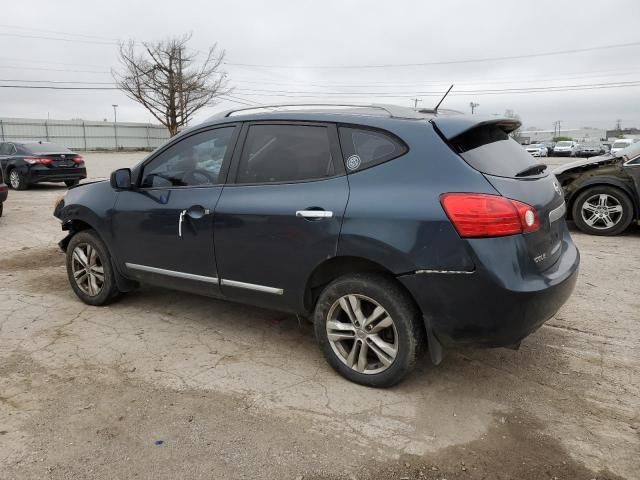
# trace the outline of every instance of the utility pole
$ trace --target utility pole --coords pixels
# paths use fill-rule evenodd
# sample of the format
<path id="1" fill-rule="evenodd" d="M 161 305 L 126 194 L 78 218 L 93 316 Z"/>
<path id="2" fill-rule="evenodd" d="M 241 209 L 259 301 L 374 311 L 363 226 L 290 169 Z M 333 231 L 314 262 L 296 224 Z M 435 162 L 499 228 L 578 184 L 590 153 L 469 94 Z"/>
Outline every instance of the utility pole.
<path id="1" fill-rule="evenodd" d="M 619 132 L 621 132 L 622 128 L 621 121 L 621 119 L 617 119 L 616 122 L 616 130 Z"/>
<path id="2" fill-rule="evenodd" d="M 477 103 L 476 103 L 472 101 L 469 105 L 471 109 L 471 113 L 474 114 L 475 109 L 481 104 Z"/>
<path id="3" fill-rule="evenodd" d="M 413 100 L 414 104 L 414 110 L 417 110 L 417 106 L 418 102 L 422 102 L 422 99 L 420 99 L 416 97 L 417 98 L 410 99 Z"/>
<path id="4" fill-rule="evenodd" d="M 559 137 L 561 134 L 561 120 L 558 120 L 554 122 L 554 137 Z"/>
<path id="5" fill-rule="evenodd" d="M 117 152 L 119 148 L 118 144 L 118 140 L 117 121 L 117 109 L 118 105 L 117 104 L 113 104 L 112 106 L 114 111 L 114 126 L 115 144 L 116 150 Z"/>

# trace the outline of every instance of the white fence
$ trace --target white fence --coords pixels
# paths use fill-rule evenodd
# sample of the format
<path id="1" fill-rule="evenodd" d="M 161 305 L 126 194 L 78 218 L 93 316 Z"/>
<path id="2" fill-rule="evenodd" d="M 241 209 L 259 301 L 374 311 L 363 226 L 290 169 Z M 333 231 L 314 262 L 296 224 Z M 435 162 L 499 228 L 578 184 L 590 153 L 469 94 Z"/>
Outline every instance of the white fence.
<path id="1" fill-rule="evenodd" d="M 167 129 L 162 126 L 142 123 L 122 123 L 76 120 L 53 120 L 6 118 L 0 118 L 0 141 L 39 140 L 53 142 L 74 150 L 114 150 L 118 149 L 127 150 L 151 150 L 163 144 L 169 137 Z"/>

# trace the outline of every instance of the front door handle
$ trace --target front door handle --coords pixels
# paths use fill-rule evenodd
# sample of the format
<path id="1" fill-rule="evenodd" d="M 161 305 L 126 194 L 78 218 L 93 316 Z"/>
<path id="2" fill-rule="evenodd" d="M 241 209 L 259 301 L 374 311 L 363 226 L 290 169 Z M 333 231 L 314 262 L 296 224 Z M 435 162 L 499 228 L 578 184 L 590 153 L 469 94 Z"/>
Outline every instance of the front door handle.
<path id="1" fill-rule="evenodd" d="M 300 210 L 296 211 L 296 216 L 309 219 L 318 219 L 329 218 L 333 217 L 333 212 L 331 211 L 312 209 L 307 209 L 305 210 Z"/>
<path id="2" fill-rule="evenodd" d="M 179 219 L 178 230 L 178 234 L 179 238 L 182 238 L 182 227 L 184 219 L 184 217 L 187 213 L 187 210 L 183 210 L 180 212 Z"/>
<path id="3" fill-rule="evenodd" d="M 181 239 L 183 236 L 183 231 L 182 229 L 185 217 L 188 216 L 193 219 L 198 219 L 202 218 L 210 213 L 209 209 L 207 209 L 199 205 L 195 205 L 187 209 L 181 211 L 179 217 L 178 231 L 178 235 Z"/>

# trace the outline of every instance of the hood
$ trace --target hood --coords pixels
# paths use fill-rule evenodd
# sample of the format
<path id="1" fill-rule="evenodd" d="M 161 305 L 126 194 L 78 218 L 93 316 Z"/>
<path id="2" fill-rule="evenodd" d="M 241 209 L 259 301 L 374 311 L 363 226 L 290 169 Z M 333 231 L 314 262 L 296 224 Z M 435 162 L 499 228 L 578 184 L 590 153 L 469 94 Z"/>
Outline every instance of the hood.
<path id="1" fill-rule="evenodd" d="M 587 166 L 591 165 L 595 166 L 601 164 L 611 162 L 617 159 L 615 156 L 609 154 L 601 156 L 596 156 L 582 159 L 562 165 L 553 170 L 554 175 L 558 175 L 575 168 Z"/>

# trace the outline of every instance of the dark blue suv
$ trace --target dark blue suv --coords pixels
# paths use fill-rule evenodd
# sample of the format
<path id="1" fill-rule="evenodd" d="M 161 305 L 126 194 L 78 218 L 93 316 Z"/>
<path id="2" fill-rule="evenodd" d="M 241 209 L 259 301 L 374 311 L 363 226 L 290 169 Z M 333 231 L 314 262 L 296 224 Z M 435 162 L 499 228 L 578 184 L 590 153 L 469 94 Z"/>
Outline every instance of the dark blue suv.
<path id="1" fill-rule="evenodd" d="M 72 187 L 54 211 L 69 234 L 60 244 L 67 253 L 68 278 L 77 296 L 88 305 L 103 305 L 142 282 L 286 311 L 312 317 L 319 345 L 331 366 L 354 382 L 380 387 L 395 384 L 410 370 L 418 354 L 427 346 L 435 364 L 441 361 L 443 348 L 454 345 L 515 346 L 557 312 L 574 290 L 580 257 L 566 227 L 563 193 L 553 174 L 507 135 L 520 125 L 516 120 L 427 112 L 389 106 L 301 106 L 259 108 L 228 112 L 179 134 L 133 169 L 116 170 L 109 181 Z"/>

